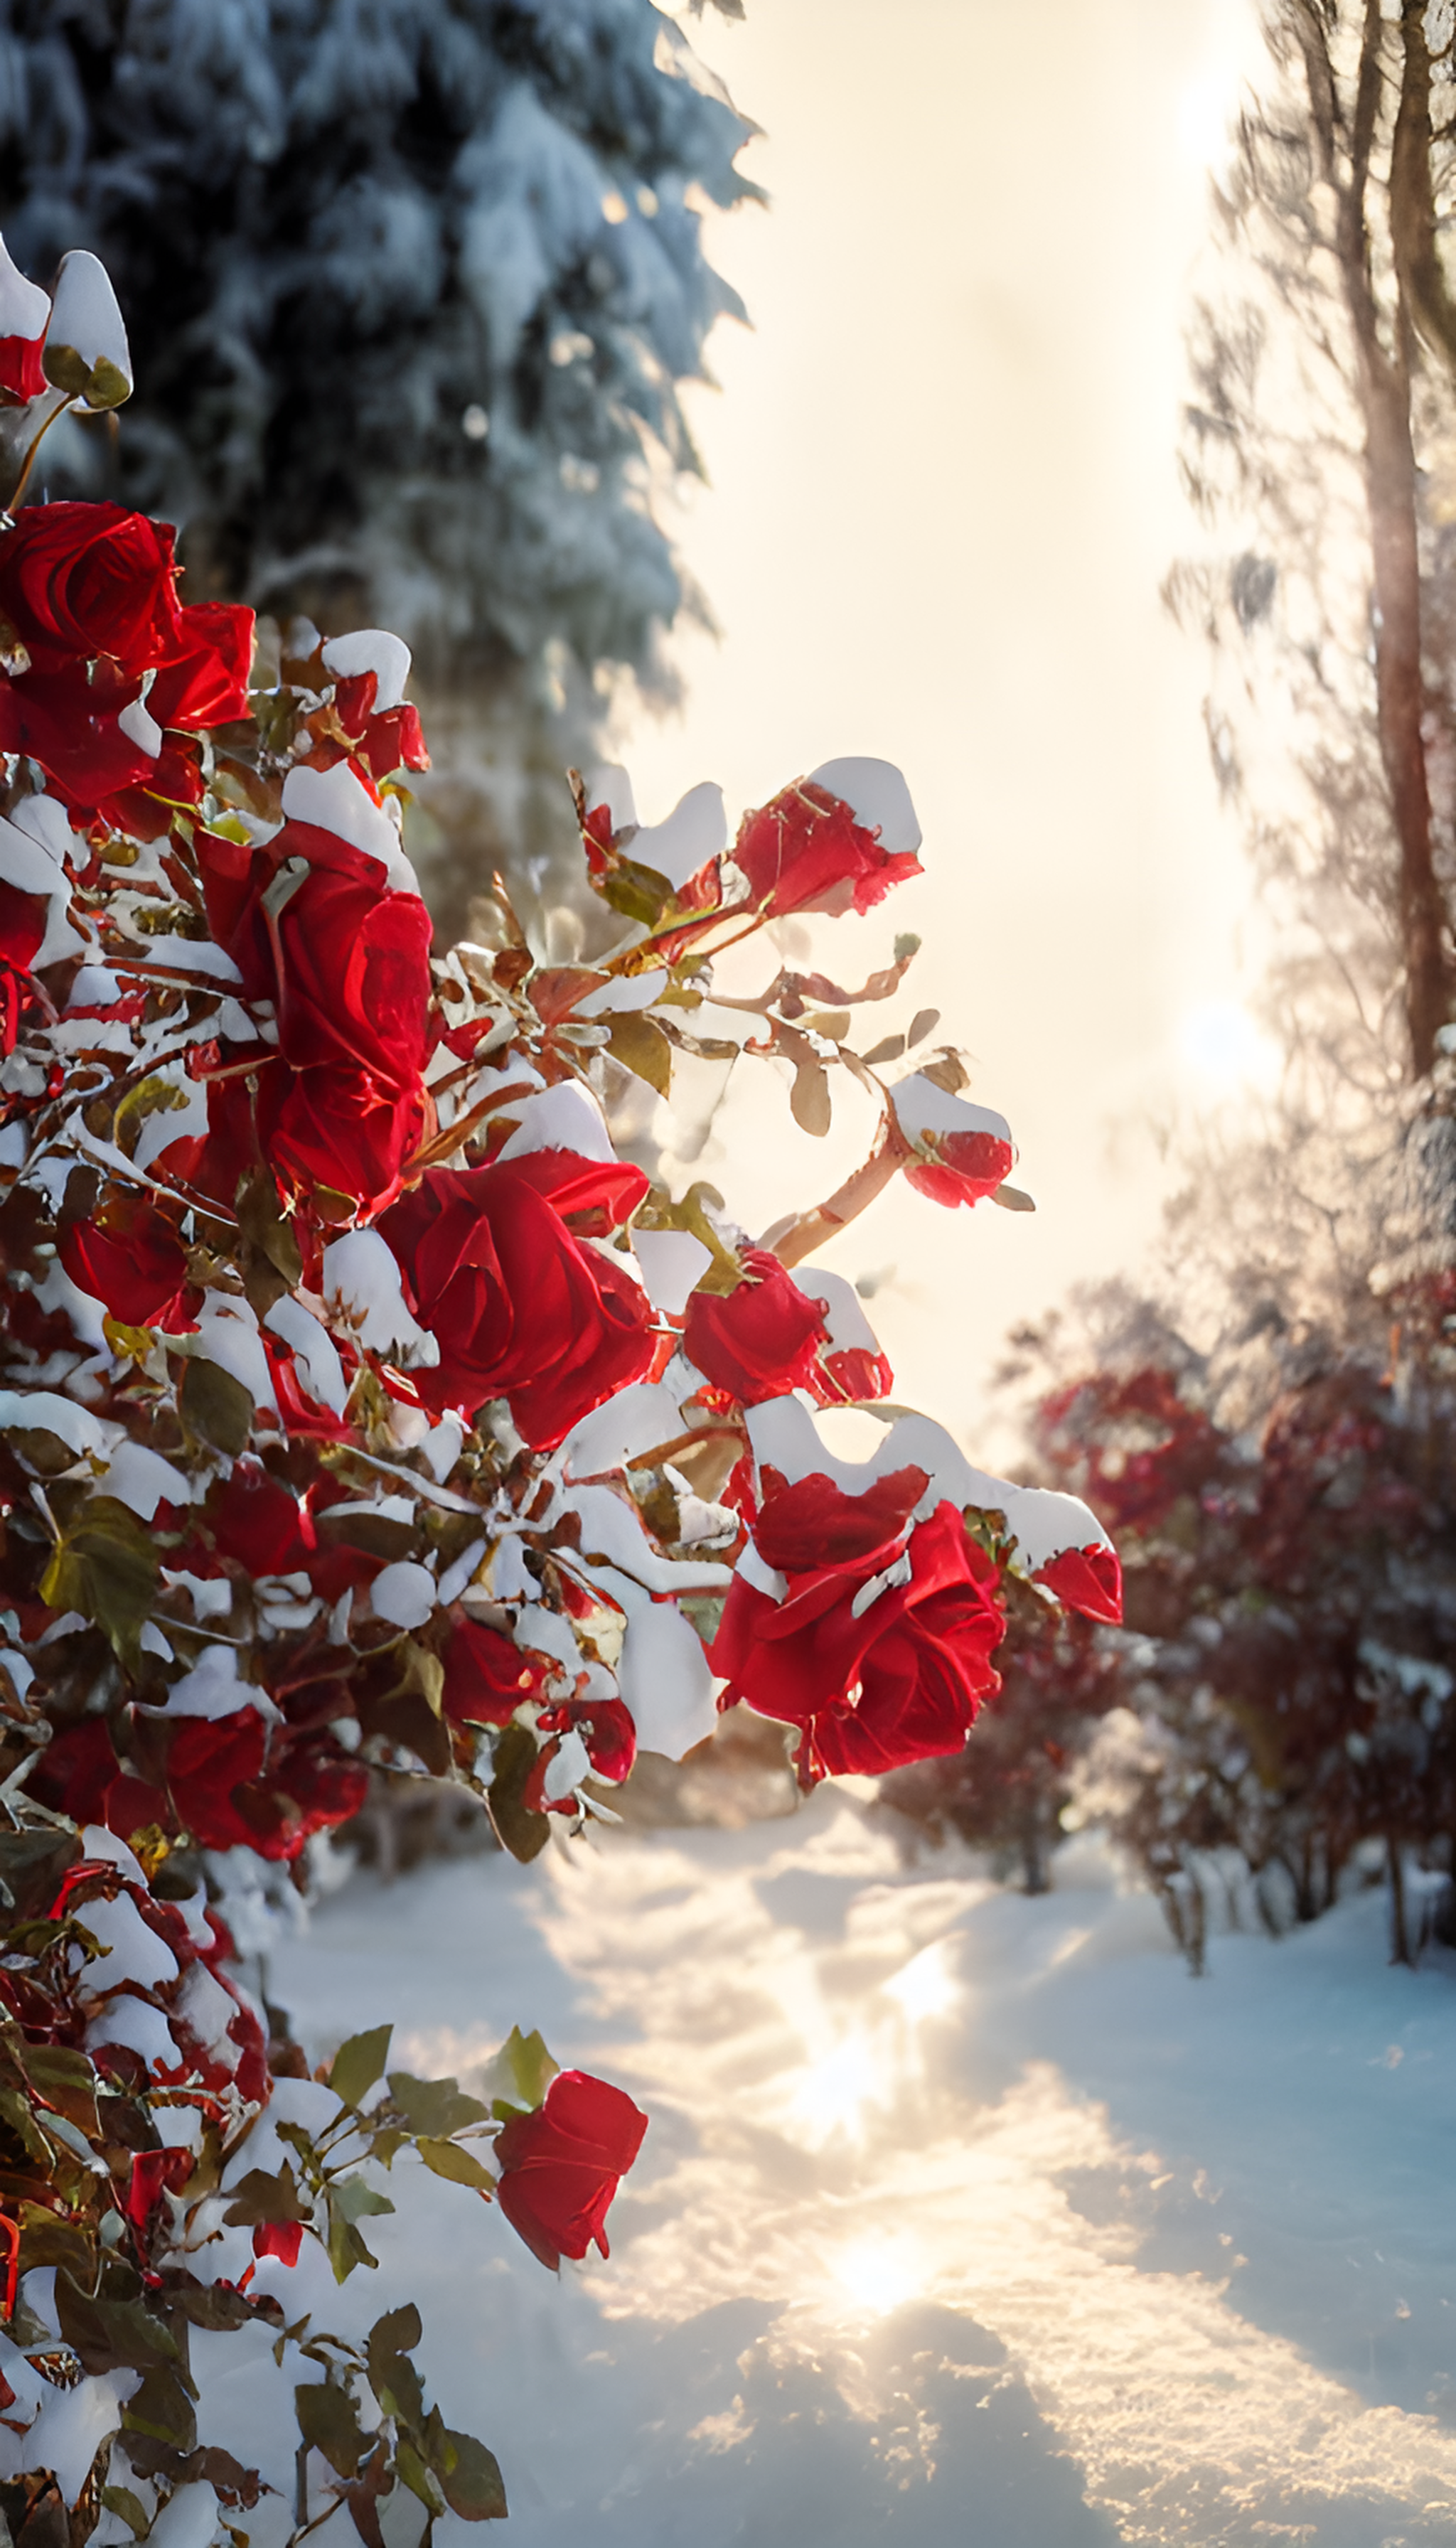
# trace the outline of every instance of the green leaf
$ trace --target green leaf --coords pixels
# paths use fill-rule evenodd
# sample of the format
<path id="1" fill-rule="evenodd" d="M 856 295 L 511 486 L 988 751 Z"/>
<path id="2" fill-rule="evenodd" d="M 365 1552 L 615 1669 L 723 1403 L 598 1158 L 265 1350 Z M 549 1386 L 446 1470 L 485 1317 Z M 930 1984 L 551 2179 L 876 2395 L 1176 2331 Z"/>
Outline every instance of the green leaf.
<path id="1" fill-rule="evenodd" d="M 162 2367 L 182 2372 L 178 2344 L 166 2322 L 139 2299 L 104 2291 L 95 2295 L 82 2289 L 66 2270 L 58 2270 L 54 2283 L 54 2304 L 61 2335 L 80 2357 L 84 2372 L 94 2375 L 117 2369 L 136 2369 L 147 2373 Z M 136 2277 L 129 2277 L 135 2291 Z"/>
<path id="2" fill-rule="evenodd" d="M 392 2023 L 354 2035 L 343 2044 L 335 2055 L 329 2073 L 329 2084 L 346 2106 L 357 2110 L 362 2099 L 383 2075 L 393 2031 Z"/>
<path id="3" fill-rule="evenodd" d="M 382 2357 L 414 2350 L 422 2339 L 422 2323 L 417 2306 L 410 2302 L 383 2315 L 370 2329 L 366 2342 L 367 2355 L 372 2365 L 377 2353 Z"/>
<path id="4" fill-rule="evenodd" d="M 55 2046 L 26 2045 L 20 2055 L 27 2076 L 41 2101 L 77 2127 L 89 2139 L 100 2140 L 101 2129 L 96 2103 L 97 2078 L 92 2063 L 83 2053 Z"/>
<path id="5" fill-rule="evenodd" d="M 199 1440 L 227 1457 L 238 1457 L 246 1447 L 255 1411 L 250 1394 L 233 1376 L 206 1358 L 194 1355 L 188 1358 L 178 1399 L 179 1411 L 188 1430 Z"/>
<path id="6" fill-rule="evenodd" d="M 104 2508 L 124 2520 L 138 2541 L 144 2537 L 150 2525 L 149 2517 L 133 2491 L 123 2486 L 104 2486 L 101 2491 L 101 2502 Z"/>
<path id="7" fill-rule="evenodd" d="M 438 2481 L 419 2453 L 409 2439 L 401 2434 L 396 2448 L 396 2467 L 399 2478 L 421 2502 L 432 2515 L 437 2515 L 447 2508 Z"/>
<path id="8" fill-rule="evenodd" d="M 593 887 L 607 904 L 627 918 L 641 922 L 650 929 L 654 927 L 673 898 L 673 889 L 667 878 L 644 864 L 619 856 L 614 859 L 610 871 Z"/>
<path id="9" fill-rule="evenodd" d="M 357 2176 L 327 2188 L 328 2232 L 327 2247 L 336 2282 L 343 2283 L 358 2264 L 376 2268 L 378 2260 L 369 2249 L 354 2224 L 359 2218 L 392 2213 L 395 2209 L 390 2199 L 369 2186 L 365 2179 Z"/>
<path id="10" fill-rule="evenodd" d="M 131 1509 L 113 1498 L 100 1496 L 89 1499 L 53 1553 L 40 1586 L 41 1598 L 55 1611 L 75 1610 L 94 1622 L 108 1637 L 121 1662 L 135 1666 L 139 1659 L 139 1634 L 151 1611 L 158 1580 L 159 1558 L 151 1539 Z"/>
<path id="11" fill-rule="evenodd" d="M 505 2092 L 501 2099 L 493 2100 L 493 2112 L 521 2110 L 532 2111 L 541 2106 L 552 2078 L 557 2075 L 560 2067 L 548 2049 L 538 2029 L 524 2037 L 515 2026 L 496 2056 L 493 2082 Z"/>
<path id="12" fill-rule="evenodd" d="M 363 2176 L 352 2176 L 328 2188 L 329 2201 L 336 2204 L 346 2219 L 352 2221 L 365 2217 L 393 2214 L 395 2207 L 390 2198 L 370 2185 Z"/>
<path id="13" fill-rule="evenodd" d="M 538 1748 L 533 1734 L 524 1727 L 513 1723 L 504 1728 L 495 1746 L 492 1781 L 486 1794 L 492 1821 L 502 1846 L 520 1863 L 530 1863 L 546 1845 L 550 1835 L 549 1817 L 525 1806 L 523 1788 L 535 1765 Z"/>
<path id="14" fill-rule="evenodd" d="M 385 2314 L 370 2330 L 366 2342 L 367 2375 L 382 2412 L 417 2424 L 423 2412 L 423 2394 L 417 2370 L 408 2357 L 421 2339 L 422 2328 L 418 2311 L 411 2303 Z"/>
<path id="15" fill-rule="evenodd" d="M 294 2393 L 297 2422 L 306 2442 L 318 2450 L 339 2477 L 352 2479 L 371 2442 L 360 2429 L 355 2402 L 345 2389 L 327 2381 L 297 2386 Z"/>
<path id="16" fill-rule="evenodd" d="M 192 2451 L 197 2441 L 196 2412 L 175 2369 L 164 2365 L 148 2370 L 123 2410 L 123 2429 L 142 2433 L 184 2452 Z"/>
<path id="17" fill-rule="evenodd" d="M 506 2499 L 499 2463 L 488 2447 L 475 2436 L 446 2427 L 445 2437 L 453 2453 L 453 2462 L 439 2469 L 440 2483 L 449 2508 L 464 2520 L 475 2521 L 508 2517 Z"/>
<path id="18" fill-rule="evenodd" d="M 497 2180 L 473 2153 L 452 2140 L 421 2137 L 416 2144 L 421 2159 L 431 2171 L 442 2178 L 488 2192 L 493 2191 Z"/>
<path id="19" fill-rule="evenodd" d="M 428 2082 L 405 2073 L 390 2073 L 390 2095 L 414 2136 L 446 2140 L 470 2125 L 490 2121 L 489 2107 L 461 2091 L 453 2077 Z"/>

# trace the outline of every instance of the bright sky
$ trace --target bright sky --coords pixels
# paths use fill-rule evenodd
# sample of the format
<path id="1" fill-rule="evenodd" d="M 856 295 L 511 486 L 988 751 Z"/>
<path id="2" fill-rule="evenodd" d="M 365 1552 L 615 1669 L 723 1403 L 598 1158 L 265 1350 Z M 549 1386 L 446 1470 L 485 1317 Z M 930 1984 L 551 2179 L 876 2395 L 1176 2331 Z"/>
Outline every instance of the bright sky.
<path id="1" fill-rule="evenodd" d="M 905 769 L 926 834 L 926 875 L 864 923 L 814 924 L 815 958 L 847 985 L 883 957 L 897 929 L 924 937 L 900 1012 L 872 1011 L 861 1048 L 928 1004 L 973 1057 L 973 1095 L 1010 1117 L 1038 1218 L 945 1212 L 901 1190 L 877 1205 L 825 1258 L 853 1277 L 893 1267 L 870 1310 L 907 1398 L 964 1429 L 1009 1322 L 1138 1255 L 1168 1180 L 1152 1126 L 1233 1092 L 1251 1049 L 1236 952 L 1248 888 L 1233 829 L 1218 812 L 1200 719 L 1204 662 L 1161 612 L 1158 584 L 1194 530 L 1177 489 L 1175 447 L 1193 265 L 1207 239 L 1207 171 L 1258 46 L 1245 0 L 1044 0 L 1035 12 L 964 0 L 751 0 L 747 24 L 687 19 L 694 44 L 765 133 L 744 158 L 773 204 L 710 223 L 708 251 L 748 302 L 754 332 L 724 323 L 711 345 L 719 384 L 690 403 L 710 482 L 682 510 L 680 547 L 722 632 L 680 641 L 686 707 L 661 723 L 639 712 L 621 742 L 646 821 L 700 777 L 722 781 L 732 821 L 799 773 L 841 753 L 881 755 Z M 715 1176 L 750 1228 L 830 1190 L 867 1142 L 872 1117 L 847 1085 L 833 1136 L 816 1145 L 792 1130 L 783 1093 L 736 1081 L 713 1138 L 690 1173 Z"/>

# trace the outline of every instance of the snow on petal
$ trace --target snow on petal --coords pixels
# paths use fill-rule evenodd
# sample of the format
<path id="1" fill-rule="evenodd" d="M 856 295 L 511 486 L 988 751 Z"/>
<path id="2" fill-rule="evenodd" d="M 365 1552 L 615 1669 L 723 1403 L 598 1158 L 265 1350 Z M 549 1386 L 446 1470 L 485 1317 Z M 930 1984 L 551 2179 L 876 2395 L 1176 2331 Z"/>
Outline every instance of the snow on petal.
<path id="1" fill-rule="evenodd" d="M 809 774 L 809 780 L 849 805 L 863 829 L 878 832 L 881 848 L 894 855 L 916 852 L 921 846 L 923 837 L 905 777 L 897 766 L 877 758 L 846 757 L 829 761 Z"/>
<path id="2" fill-rule="evenodd" d="M 655 1308 L 671 1318 L 681 1317 L 694 1288 L 712 1261 L 710 1249 L 690 1232 L 674 1230 L 640 1230 L 633 1233 L 634 1249 L 648 1296 Z"/>
<path id="3" fill-rule="evenodd" d="M 105 1954 L 86 1957 L 87 1990 L 93 1993 L 113 1991 L 129 1981 L 145 1990 L 176 1979 L 180 1968 L 171 1948 L 146 1923 L 132 1894 L 123 1890 L 111 1899 L 99 1898 L 87 1903 L 78 1917 Z"/>
<path id="4" fill-rule="evenodd" d="M 80 1837 L 84 1855 L 88 1860 L 118 1866 L 136 1884 L 144 1885 L 146 1880 L 142 1867 L 130 1847 L 118 1836 L 102 1825 L 86 1824 L 81 1828 Z"/>
<path id="5" fill-rule="evenodd" d="M 405 1367 L 438 1365 L 440 1350 L 436 1337 L 418 1324 L 405 1303 L 400 1265 L 379 1230 L 369 1228 L 351 1230 L 325 1247 L 322 1259 L 324 1304 L 331 1319 L 355 1331 L 362 1346 Z"/>
<path id="6" fill-rule="evenodd" d="M 178 2048 L 162 2011 L 151 2003 L 118 1991 L 86 2026 L 86 2048 L 91 2051 L 100 2044 L 111 2043 L 129 2046 L 142 2056 L 149 2068 L 175 2067 L 181 2062 Z"/>
<path id="7" fill-rule="evenodd" d="M 634 1509 L 607 1486 L 588 1485 L 566 1489 L 563 1502 L 581 1518 L 581 1544 L 584 1560 L 600 1560 L 657 1594 L 726 1590 L 731 1580 L 731 1569 L 708 1561 L 685 1563 L 664 1556 L 647 1534 Z"/>
<path id="8" fill-rule="evenodd" d="M 144 1521 L 152 1521 L 158 1504 L 165 1502 L 182 1507 L 192 1501 L 192 1482 L 155 1451 L 138 1442 L 128 1440 L 115 1453 L 104 1476 L 97 1483 L 96 1492 L 117 1499 Z"/>
<path id="9" fill-rule="evenodd" d="M 142 1708 L 142 1713 L 170 1718 L 191 1717 L 215 1722 L 250 1706 L 268 1721 L 277 1721 L 280 1713 L 267 1691 L 242 1680 L 238 1675 L 236 1651 L 230 1646 L 211 1645 L 205 1648 L 196 1665 L 169 1689 L 164 1706 Z"/>
<path id="10" fill-rule="evenodd" d="M 643 1597 L 628 1607 L 628 1624 L 616 1672 L 621 1695 L 634 1721 L 639 1747 L 677 1761 L 713 1733 L 716 1722 L 715 1685 L 705 1652 L 697 1634 L 674 1603 Z"/>
<path id="11" fill-rule="evenodd" d="M 120 731 L 141 751 L 154 760 L 159 757 L 164 734 L 146 708 L 143 699 L 139 697 L 121 708 L 116 721 Z"/>
<path id="12" fill-rule="evenodd" d="M 403 639 L 389 631 L 371 628 L 349 632 L 326 641 L 320 653 L 324 670 L 336 681 L 355 679 L 373 672 L 376 679 L 375 712 L 384 712 L 401 705 L 411 667 L 411 652 Z"/>
<path id="13" fill-rule="evenodd" d="M 309 1394 L 318 1404 L 336 1415 L 343 1414 L 348 1393 L 338 1352 L 322 1324 L 291 1294 L 283 1294 L 267 1314 L 263 1324 L 293 1349 Z"/>
<path id="14" fill-rule="evenodd" d="M 608 1015 L 621 1015 L 647 1008 L 660 998 L 668 985 L 665 971 L 661 968 L 630 976 L 613 976 L 575 1002 L 575 1016 L 589 1021 Z"/>
<path id="15" fill-rule="evenodd" d="M 922 1072 L 917 1072 L 894 1084 L 888 1091 L 899 1129 L 914 1143 L 926 1133 L 937 1137 L 982 1133 L 1014 1148 L 1010 1128 L 1001 1115 L 946 1090 Z"/>
<path id="16" fill-rule="evenodd" d="M 44 337 L 50 315 L 50 302 L 45 291 L 25 276 L 15 264 L 2 237 L 0 237 L 0 338 L 17 338 L 33 343 Z"/>
<path id="17" fill-rule="evenodd" d="M 728 839 L 726 811 L 721 786 L 702 781 L 686 792 L 662 823 L 638 830 L 630 845 L 630 859 L 662 875 L 676 890 L 686 884 L 703 866 L 726 850 Z"/>
<path id="18" fill-rule="evenodd" d="M 246 1391 L 257 1409 L 274 1409 L 272 1381 L 260 1336 L 256 1315 L 244 1299 L 208 1293 L 198 1316 L 197 1351 L 200 1357 L 211 1361 L 229 1374 Z"/>
<path id="19" fill-rule="evenodd" d="M 607 764 L 595 767 L 588 776 L 585 791 L 589 812 L 605 805 L 614 832 L 637 828 L 639 823 L 631 777 L 623 766 Z"/>
<path id="20" fill-rule="evenodd" d="M 405 1629 L 418 1628 L 427 1620 L 436 1604 L 437 1591 L 435 1580 L 424 1566 L 409 1559 L 387 1564 L 374 1579 L 370 1588 L 370 1598 L 375 1615 Z"/>
<path id="21" fill-rule="evenodd" d="M 564 1081 L 524 1100 L 516 1116 L 516 1128 L 497 1155 L 498 1164 L 543 1149 L 559 1149 L 596 1160 L 611 1161 L 616 1156 L 601 1109 L 594 1097 L 578 1082 Z"/>
<path id="22" fill-rule="evenodd" d="M 281 804 L 286 818 L 329 832 L 385 866 L 388 889 L 417 892 L 417 881 L 395 827 L 348 760 L 341 760 L 325 771 L 306 762 L 295 765 L 284 779 Z"/>
<path id="23" fill-rule="evenodd" d="M 560 1801 L 575 1790 L 591 1771 L 591 1759 L 581 1733 L 570 1728 L 560 1739 L 558 1748 L 546 1767 L 542 1781 L 542 1792 L 547 1803 Z"/>
<path id="24" fill-rule="evenodd" d="M 820 1300 L 827 1310 L 826 1330 L 829 1347 L 837 1351 L 863 1350 L 877 1356 L 881 1349 L 854 1286 L 846 1277 L 817 1265 L 802 1265 L 795 1269 L 794 1281 L 807 1297 Z M 640 1256 L 640 1236 L 637 1242 Z"/>

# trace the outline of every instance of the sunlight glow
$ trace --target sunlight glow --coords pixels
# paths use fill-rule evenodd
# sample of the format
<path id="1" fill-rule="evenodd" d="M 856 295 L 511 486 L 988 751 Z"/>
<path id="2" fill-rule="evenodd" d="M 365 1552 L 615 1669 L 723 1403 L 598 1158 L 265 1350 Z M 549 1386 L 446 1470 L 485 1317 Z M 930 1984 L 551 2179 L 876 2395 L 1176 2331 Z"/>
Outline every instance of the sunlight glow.
<path id="1" fill-rule="evenodd" d="M 839 2134 L 862 2138 L 864 2108 L 883 2097 L 885 2084 L 868 2036 L 857 2030 L 804 2069 L 795 2085 L 791 2106 L 813 2143 L 821 2144 Z"/>
<path id="2" fill-rule="evenodd" d="M 878 2315 L 895 2309 L 922 2289 L 926 2275 L 923 2252 L 916 2240 L 867 2235 L 849 2244 L 834 2258 L 832 2268 L 835 2279 L 856 2303 Z"/>
<path id="3" fill-rule="evenodd" d="M 1181 1057 L 1200 1077 L 1224 1090 L 1266 1084 L 1276 1060 L 1273 1047 L 1244 1008 L 1233 1001 L 1207 1001 L 1187 1011 L 1180 1022 L 1178 1039 Z"/>
<path id="4" fill-rule="evenodd" d="M 949 1966 L 944 1942 L 936 1942 L 917 1956 L 881 1987 L 886 1995 L 894 1999 L 912 2023 L 947 2015 L 960 2000 L 961 1988 Z"/>

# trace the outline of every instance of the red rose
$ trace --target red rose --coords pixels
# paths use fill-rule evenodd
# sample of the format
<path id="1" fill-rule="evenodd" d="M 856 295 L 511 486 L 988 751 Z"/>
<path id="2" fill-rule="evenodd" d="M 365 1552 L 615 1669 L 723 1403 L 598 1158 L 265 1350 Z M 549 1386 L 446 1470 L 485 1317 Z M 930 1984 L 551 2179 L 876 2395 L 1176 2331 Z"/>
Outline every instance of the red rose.
<path id="1" fill-rule="evenodd" d="M 863 1496 L 848 1497 L 826 1477 L 815 1473 L 790 1486 L 766 1469 L 765 1498 L 754 1527 L 755 1568 L 736 1574 L 710 1660 L 729 1684 L 720 1704 L 744 1699 L 758 1712 L 802 1727 L 798 1774 L 806 1786 L 827 1773 L 878 1774 L 911 1761 L 959 1750 L 982 1695 L 1000 1686 L 990 1659 L 1004 1632 L 996 1569 L 969 1538 L 957 1509 L 948 1502 L 912 1530 L 908 1518 L 927 1486 L 924 1470 L 909 1468 L 877 1480 Z M 782 1577 L 784 1589 L 760 1589 L 765 1568 Z"/>
<path id="2" fill-rule="evenodd" d="M 39 763 L 72 811 L 91 813 L 108 797 L 154 779 L 156 761 L 119 724 L 119 713 L 139 695 L 138 682 L 103 662 L 90 674 L 86 662 L 51 653 L 22 677 L 0 681 L 0 751 L 27 754 Z M 0 558 L 6 545 L 0 537 Z"/>
<path id="3" fill-rule="evenodd" d="M 163 1320 L 185 1283 L 187 1255 L 171 1224 L 144 1195 L 115 1197 L 103 1222 L 74 1222 L 63 1228 L 57 1249 L 64 1269 L 78 1288 L 103 1303 L 114 1319 L 131 1327 L 152 1326 Z"/>
<path id="4" fill-rule="evenodd" d="M 802 779 L 781 791 L 768 806 L 746 814 L 733 851 L 737 864 L 747 878 L 756 903 L 776 915 L 805 910 L 864 913 L 900 881 L 924 871 L 913 852 L 889 853 L 881 845 L 878 829 L 862 825 L 849 804 L 812 780 Z"/>
<path id="5" fill-rule="evenodd" d="M 564 2254 L 580 2261 L 593 2239 L 603 2257 L 609 2253 L 604 2220 L 620 2180 L 634 2162 L 646 2132 L 648 2119 L 621 2090 L 574 2069 L 553 2077 L 541 2108 L 509 2119 L 496 2139 L 495 2154 L 500 2173 L 498 2198 L 502 2212 L 534 2254 L 554 2271 Z"/>
<path id="6" fill-rule="evenodd" d="M 145 697 L 146 709 L 158 727 L 194 730 L 246 718 L 248 711 L 248 683 L 253 656 L 254 613 L 242 604 L 201 603 L 181 609 L 175 650 L 163 661 Z"/>
<path id="7" fill-rule="evenodd" d="M 183 616 L 176 596 L 172 528 L 114 504 L 66 501 L 27 506 L 0 541 L 0 608 L 32 656 L 111 657 L 127 674 L 137 675 L 171 659 L 180 650 Z"/>
<path id="8" fill-rule="evenodd" d="M 478 1725 L 502 1726 L 510 1722 L 516 1708 L 539 1690 L 547 1669 L 543 1662 L 532 1660 L 499 1631 L 467 1618 L 455 1625 L 444 1658 L 443 1711 L 450 1721 Z"/>
<path id="9" fill-rule="evenodd" d="M 1016 1159 L 1009 1127 L 1000 1115 L 944 1089 L 925 1073 L 915 1073 L 889 1090 L 897 1128 L 914 1148 L 918 1157 L 903 1169 L 908 1184 L 946 1207 L 968 1206 L 999 1189 L 1010 1173 Z"/>
<path id="10" fill-rule="evenodd" d="M 621 1698 L 604 1697 L 564 1700 L 539 1712 L 537 1729 L 550 1738 L 541 1750 L 523 1787 L 523 1802 L 533 1811 L 575 1814 L 578 1809 L 574 1784 L 559 1794 L 552 1794 L 549 1774 L 562 1749 L 562 1738 L 575 1732 L 585 1748 L 590 1774 L 617 1784 L 628 1776 L 635 1761 L 637 1742 L 635 1722 Z"/>
<path id="11" fill-rule="evenodd" d="M 823 1304 L 802 1292 L 776 1257 L 764 1249 L 749 1249 L 744 1253 L 745 1280 L 725 1297 L 695 1292 L 687 1303 L 682 1341 L 687 1357 L 714 1387 L 749 1407 L 811 1385 L 820 1347 L 826 1339 Z"/>
<path id="12" fill-rule="evenodd" d="M 381 863 L 328 831 L 294 821 L 263 849 L 250 850 L 210 835 L 198 836 L 207 911 L 216 938 L 239 966 L 246 996 L 273 1002 L 279 1031 L 278 1064 L 260 1063 L 256 1119 L 264 1151 L 289 1180 L 305 1190 L 326 1188 L 375 1209 L 397 1189 L 405 1163 L 423 1136 L 428 1118 L 421 1077 L 429 1049 L 430 920 L 417 895 L 385 890 Z"/>
<path id="13" fill-rule="evenodd" d="M 441 1362 L 410 1374 L 423 1403 L 436 1412 L 452 1407 L 471 1416 L 488 1399 L 506 1397 L 517 1427 L 534 1449 L 552 1447 L 584 1414 L 646 1374 L 653 1357 L 652 1312 L 646 1298 L 609 1251 L 574 1235 L 568 1222 L 607 1210 L 622 1220 L 648 1189 L 641 1171 L 561 1151 L 544 1150 L 474 1170 L 433 1169 L 377 1224 L 402 1268 L 407 1300 L 415 1318 L 438 1337 Z"/>
<path id="14" fill-rule="evenodd" d="M 846 1279 L 810 1266 L 797 1283 L 770 1251 L 749 1248 L 743 1257 L 748 1277 L 728 1296 L 694 1293 L 688 1302 L 683 1334 L 684 1352 L 709 1383 L 747 1407 L 805 1388 L 823 1406 L 833 1406 L 885 1397 L 893 1387 L 893 1375 Z"/>
<path id="15" fill-rule="evenodd" d="M 0 1056 L 8 1055 L 16 1043 L 23 1002 L 30 992 L 30 966 L 44 940 L 47 923 L 47 897 L 27 893 L 0 878 Z"/>
<path id="16" fill-rule="evenodd" d="M 1065 1549 L 1036 1570 L 1034 1580 L 1051 1592 L 1064 1607 L 1089 1618 L 1119 1626 L 1124 1611 L 1121 1564 L 1115 1550 L 1109 1545 L 1094 1545 L 1081 1549 Z"/>
<path id="17" fill-rule="evenodd" d="M 25 405 L 44 394 L 47 386 L 42 360 L 44 329 L 42 335 L 34 338 L 14 334 L 0 335 L 0 402 L 7 407 Z"/>

